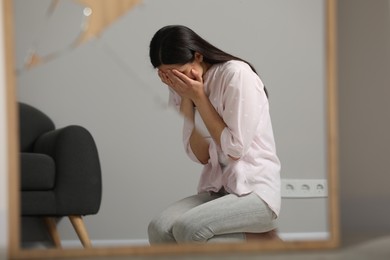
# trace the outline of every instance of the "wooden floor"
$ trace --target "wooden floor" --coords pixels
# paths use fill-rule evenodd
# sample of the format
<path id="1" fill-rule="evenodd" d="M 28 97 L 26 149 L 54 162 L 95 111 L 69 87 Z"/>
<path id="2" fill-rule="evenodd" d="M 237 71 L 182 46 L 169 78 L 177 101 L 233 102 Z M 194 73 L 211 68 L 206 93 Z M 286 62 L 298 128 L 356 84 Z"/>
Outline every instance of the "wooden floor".
<path id="1" fill-rule="evenodd" d="M 206 255 L 191 255 L 169 256 L 151 256 L 147 257 L 143 256 L 133 256 L 99 257 L 98 260 L 126 260 L 188 260 L 192 259 L 197 260 L 285 260 L 313 260 L 317 259 L 326 260 L 330 259 L 339 260 L 390 260 L 390 235 L 388 236 L 374 238 L 370 240 L 356 242 L 360 239 L 356 239 L 354 243 L 350 242 L 350 245 L 342 247 L 336 250 L 301 252 L 277 253 L 268 253 L 262 254 L 256 253 L 252 254 Z M 77 258 L 80 259 L 92 260 L 97 258 L 90 257 L 85 258 Z"/>
<path id="2" fill-rule="evenodd" d="M 153 256 L 126 255 L 126 252 L 120 255 L 112 256 L 106 254 L 101 256 L 67 257 L 66 255 L 59 257 L 57 256 L 51 259 L 62 259 L 91 260 L 93 259 L 106 260 L 177 260 L 248 260 L 314 260 L 318 259 L 325 260 L 335 259 L 346 260 L 350 259 L 357 260 L 390 260 L 390 235 L 377 235 L 373 234 L 371 235 L 355 235 L 343 240 L 341 247 L 329 250 L 317 250 L 295 251 L 273 252 L 265 252 L 261 253 L 257 252 L 247 253 L 224 253 L 213 254 L 209 253 L 188 254 L 172 255 L 166 254 L 162 256 L 151 255 Z M 19 257 L 16 259 L 30 259 L 31 255 L 25 255 L 25 257 Z M 4 254 L 2 255 L 0 250 L 0 256 L 4 256 Z M 48 259 L 52 258 L 44 258 Z"/>

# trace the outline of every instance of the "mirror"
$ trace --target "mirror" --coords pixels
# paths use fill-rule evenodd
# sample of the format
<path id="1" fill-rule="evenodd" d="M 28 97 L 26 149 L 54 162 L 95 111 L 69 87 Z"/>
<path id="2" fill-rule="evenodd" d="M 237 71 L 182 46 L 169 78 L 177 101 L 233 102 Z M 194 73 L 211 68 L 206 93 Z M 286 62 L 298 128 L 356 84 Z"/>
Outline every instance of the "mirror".
<path id="1" fill-rule="evenodd" d="M 90 130 L 97 144 L 103 173 L 103 200 L 98 214 L 84 217 L 94 248 L 82 249 L 70 224 L 64 219 L 58 223 L 65 250 L 35 248 L 20 242 L 23 229 L 32 227 L 22 221 L 23 227 L 19 226 L 17 159 L 17 136 L 9 136 L 15 139 L 10 177 L 10 205 L 16 206 L 11 209 L 10 226 L 11 256 L 33 256 L 131 254 L 142 254 L 243 251 L 318 248 L 330 248 L 338 245 L 336 93 L 335 76 L 335 0 L 220 1 L 179 1 L 175 0 L 153 1 L 110 1 L 110 6 L 104 6 L 103 1 L 87 1 L 47 0 L 36 1 L 6 0 L 5 16 L 11 21 L 9 29 L 15 37 L 13 66 L 9 86 L 15 86 L 16 97 L 9 93 L 9 114 L 16 117 L 15 101 L 21 101 L 35 106 L 49 115 L 58 127 L 78 123 Z M 146 228 L 151 218 L 172 202 L 195 193 L 201 167 L 194 164 L 184 155 L 181 142 L 182 119 L 167 106 L 168 92 L 149 63 L 148 46 L 152 35 L 165 24 L 186 24 L 209 41 L 224 50 L 252 62 L 270 92 L 270 108 L 278 154 L 282 163 L 282 209 L 278 228 L 283 242 L 204 245 L 180 245 L 147 246 Z M 316 188 L 317 194 L 307 192 L 306 184 Z"/>

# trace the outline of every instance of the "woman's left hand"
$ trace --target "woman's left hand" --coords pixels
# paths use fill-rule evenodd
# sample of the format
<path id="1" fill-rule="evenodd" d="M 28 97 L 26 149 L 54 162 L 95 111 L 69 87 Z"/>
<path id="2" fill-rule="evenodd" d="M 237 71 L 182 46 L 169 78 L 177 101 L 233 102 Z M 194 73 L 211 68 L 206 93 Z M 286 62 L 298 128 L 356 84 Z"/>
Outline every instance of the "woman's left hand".
<path id="1" fill-rule="evenodd" d="M 205 93 L 204 94 L 204 89 L 203 80 L 200 74 L 196 70 L 192 69 L 191 73 L 194 79 L 191 78 L 179 71 L 174 69 L 167 72 L 167 76 L 172 83 L 171 88 L 179 95 L 184 98 L 189 98 L 195 103 L 200 98 L 204 97 Z"/>

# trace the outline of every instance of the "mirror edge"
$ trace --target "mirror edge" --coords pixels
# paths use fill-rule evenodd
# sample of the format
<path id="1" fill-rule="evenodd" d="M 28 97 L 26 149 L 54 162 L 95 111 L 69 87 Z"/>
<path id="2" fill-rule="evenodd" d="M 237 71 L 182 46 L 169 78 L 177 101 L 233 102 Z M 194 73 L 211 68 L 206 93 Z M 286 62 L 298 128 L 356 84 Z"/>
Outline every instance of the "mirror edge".
<path id="1" fill-rule="evenodd" d="M 327 153 L 328 167 L 328 182 L 332 185 L 328 185 L 328 189 L 331 187 L 328 191 L 331 195 L 328 202 L 329 208 L 329 222 L 331 234 L 330 241 L 333 247 L 338 247 L 340 243 L 339 203 L 339 199 L 338 162 L 338 121 L 337 76 L 337 0 L 326 0 L 326 51 L 326 66 L 327 108 L 327 135 L 328 149 Z"/>
<path id="2" fill-rule="evenodd" d="M 330 238 L 325 241 L 299 241 L 275 243 L 269 242 L 260 244 L 253 242 L 238 244 L 188 245 L 169 245 L 157 246 L 96 248 L 86 249 L 47 249 L 27 250 L 21 248 L 20 240 L 19 193 L 17 188 L 19 181 L 18 140 L 17 135 L 18 129 L 16 89 L 16 81 L 14 69 L 14 45 L 12 0 L 3 0 L 3 17 L 6 71 L 6 96 L 8 155 L 8 237 L 8 259 L 38 259 L 64 257 L 100 256 L 119 255 L 140 255 L 175 254 L 233 252 L 250 252 L 283 250 L 287 251 L 294 250 L 332 249 L 338 247 L 340 243 L 339 218 L 338 185 L 338 141 L 337 106 L 337 35 L 336 31 L 337 23 L 337 0 L 324 0 L 326 35 L 326 83 L 327 139 L 328 149 L 327 153 L 328 175 L 328 188 L 329 222 Z"/>
<path id="3" fill-rule="evenodd" d="M 17 255 L 20 250 L 19 203 L 19 193 L 16 187 L 19 182 L 19 162 L 18 149 L 19 145 L 17 136 L 18 130 L 16 95 L 16 79 L 14 69 L 14 42 L 13 11 L 12 0 L 3 0 L 2 3 L 3 19 L 2 23 L 3 28 L 4 54 L 5 60 L 3 61 L 5 65 L 5 82 L 6 86 L 5 90 L 6 104 L 6 123 L 7 149 L 8 189 L 8 249 L 7 253 L 9 258 Z"/>

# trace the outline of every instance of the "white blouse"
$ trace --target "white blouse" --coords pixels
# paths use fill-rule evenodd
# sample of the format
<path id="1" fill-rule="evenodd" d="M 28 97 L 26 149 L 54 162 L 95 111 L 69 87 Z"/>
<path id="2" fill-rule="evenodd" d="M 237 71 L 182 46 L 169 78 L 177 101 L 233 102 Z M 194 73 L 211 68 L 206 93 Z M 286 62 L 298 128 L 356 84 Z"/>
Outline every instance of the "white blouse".
<path id="1" fill-rule="evenodd" d="M 183 134 L 183 141 L 186 152 L 193 161 L 200 163 L 192 151 L 190 146 L 189 139 L 195 125 L 210 142 L 209 150 L 210 156 L 209 162 L 205 164 L 199 181 L 198 192 L 210 191 L 217 192 L 223 187 L 227 192 L 240 196 L 254 192 L 267 203 L 278 217 L 281 203 L 280 186 L 280 162 L 276 154 L 275 144 L 269 110 L 269 104 L 264 90 L 264 86 L 258 75 L 252 71 L 247 63 L 232 60 L 224 63 L 214 65 L 203 75 L 205 91 L 209 99 L 227 126 L 221 134 L 220 147 L 213 141 L 196 110 L 194 123 L 184 119 Z M 170 97 L 170 103 L 180 110 L 181 98 L 171 90 Z M 240 159 L 234 161 L 229 156 Z"/>

